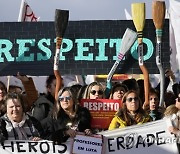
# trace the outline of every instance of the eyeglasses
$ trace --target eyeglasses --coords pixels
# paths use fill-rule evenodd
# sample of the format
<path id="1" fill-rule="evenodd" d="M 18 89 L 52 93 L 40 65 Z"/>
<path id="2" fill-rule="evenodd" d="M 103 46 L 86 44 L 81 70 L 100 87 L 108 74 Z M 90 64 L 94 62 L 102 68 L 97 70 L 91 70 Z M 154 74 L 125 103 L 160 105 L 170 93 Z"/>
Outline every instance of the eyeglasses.
<path id="1" fill-rule="evenodd" d="M 71 100 L 71 96 L 64 96 L 66 97 L 61 96 L 57 99 L 61 102 L 64 101 L 66 102 Z"/>
<path id="2" fill-rule="evenodd" d="M 138 98 L 136 97 L 132 98 L 132 97 L 126 99 L 128 102 L 132 102 L 132 100 L 137 101 L 138 101 Z"/>
<path id="3" fill-rule="evenodd" d="M 179 103 L 180 101 L 180 97 L 177 97 L 176 99 Z"/>
<path id="4" fill-rule="evenodd" d="M 97 90 L 92 90 L 90 93 L 93 95 L 95 95 L 97 91 L 98 95 L 103 95 L 103 91 L 102 90 L 96 91 Z"/>

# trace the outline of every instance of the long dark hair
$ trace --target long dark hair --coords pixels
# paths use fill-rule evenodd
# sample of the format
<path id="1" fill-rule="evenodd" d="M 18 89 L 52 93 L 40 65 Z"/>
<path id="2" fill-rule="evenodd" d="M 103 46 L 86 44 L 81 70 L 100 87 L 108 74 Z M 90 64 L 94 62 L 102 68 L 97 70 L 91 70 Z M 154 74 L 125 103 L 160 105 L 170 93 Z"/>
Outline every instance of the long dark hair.
<path id="1" fill-rule="evenodd" d="M 146 115 L 147 115 L 145 111 L 144 111 L 142 107 L 142 103 L 140 97 L 139 97 L 137 92 L 133 90 L 128 90 L 130 91 L 127 91 L 124 95 L 122 99 L 123 106 L 122 107 L 116 114 L 118 116 L 127 123 L 127 126 L 130 126 L 134 124 L 134 123 L 138 124 L 137 123 L 141 122 Z M 127 97 L 130 93 L 134 93 L 138 99 L 139 103 L 139 107 L 136 111 L 135 113 L 135 117 L 133 119 L 130 115 L 125 102 L 126 102 Z"/>
<path id="2" fill-rule="evenodd" d="M 74 104 L 73 105 L 73 109 L 75 113 L 75 115 L 79 104 L 79 103 L 75 95 L 73 89 L 72 91 L 71 87 L 66 87 L 62 89 L 61 89 L 58 94 L 58 98 L 66 91 L 68 91 L 72 99 Z M 61 107 L 60 102 L 57 100 L 54 105 L 53 111 L 52 114 L 53 118 L 57 119 L 61 112 L 65 112 L 64 111 Z"/>
<path id="3" fill-rule="evenodd" d="M 122 87 L 120 88 L 124 89 L 124 93 L 128 91 L 128 89 L 126 85 L 121 83 L 116 83 L 112 88 L 110 92 L 110 94 L 109 99 L 113 99 L 113 95 L 115 91 L 115 89 L 118 87 Z"/>

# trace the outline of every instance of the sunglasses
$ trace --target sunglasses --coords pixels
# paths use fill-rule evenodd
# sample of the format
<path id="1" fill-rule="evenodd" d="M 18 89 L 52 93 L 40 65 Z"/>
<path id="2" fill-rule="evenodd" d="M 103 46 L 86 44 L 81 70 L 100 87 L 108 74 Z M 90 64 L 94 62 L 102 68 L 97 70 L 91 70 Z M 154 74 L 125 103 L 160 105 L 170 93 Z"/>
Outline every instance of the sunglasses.
<path id="1" fill-rule="evenodd" d="M 64 101 L 66 102 L 71 100 L 71 96 L 67 96 L 65 97 L 61 96 L 57 99 L 61 102 Z"/>
<path id="2" fill-rule="evenodd" d="M 180 101 L 180 97 L 177 97 L 176 99 L 179 103 Z"/>
<path id="3" fill-rule="evenodd" d="M 138 98 L 136 97 L 132 98 L 132 97 L 125 99 L 129 102 L 132 102 L 134 99 L 134 101 L 138 101 Z"/>
<path id="4" fill-rule="evenodd" d="M 96 91 L 97 90 L 92 90 L 90 93 L 93 95 L 95 95 L 97 91 L 98 95 L 103 95 L 103 91 L 102 90 Z"/>

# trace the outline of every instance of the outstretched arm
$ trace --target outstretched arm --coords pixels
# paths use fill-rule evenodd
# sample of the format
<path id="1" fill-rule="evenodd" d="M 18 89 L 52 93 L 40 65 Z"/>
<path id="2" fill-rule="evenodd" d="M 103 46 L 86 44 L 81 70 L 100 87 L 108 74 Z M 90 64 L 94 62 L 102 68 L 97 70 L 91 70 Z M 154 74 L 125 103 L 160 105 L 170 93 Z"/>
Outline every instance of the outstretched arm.
<path id="1" fill-rule="evenodd" d="M 16 77 L 20 80 L 21 80 L 22 83 L 24 87 L 26 93 L 25 98 L 26 101 L 28 106 L 28 110 L 32 107 L 33 103 L 37 100 L 38 96 L 38 91 L 36 89 L 33 79 L 30 77 L 25 76 L 27 75 L 20 75 L 20 73 L 18 72 Z"/>

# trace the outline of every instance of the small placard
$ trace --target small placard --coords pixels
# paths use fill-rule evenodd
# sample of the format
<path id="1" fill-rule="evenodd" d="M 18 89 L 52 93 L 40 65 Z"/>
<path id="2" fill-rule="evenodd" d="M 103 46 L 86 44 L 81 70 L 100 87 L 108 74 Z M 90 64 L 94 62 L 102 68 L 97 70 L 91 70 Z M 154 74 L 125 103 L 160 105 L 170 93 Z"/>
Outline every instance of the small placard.
<path id="1" fill-rule="evenodd" d="M 74 154 L 100 154 L 102 153 L 102 149 L 103 145 L 102 137 L 101 135 L 87 136 L 80 134 L 79 134 L 74 138 L 74 142 L 72 152 Z"/>

